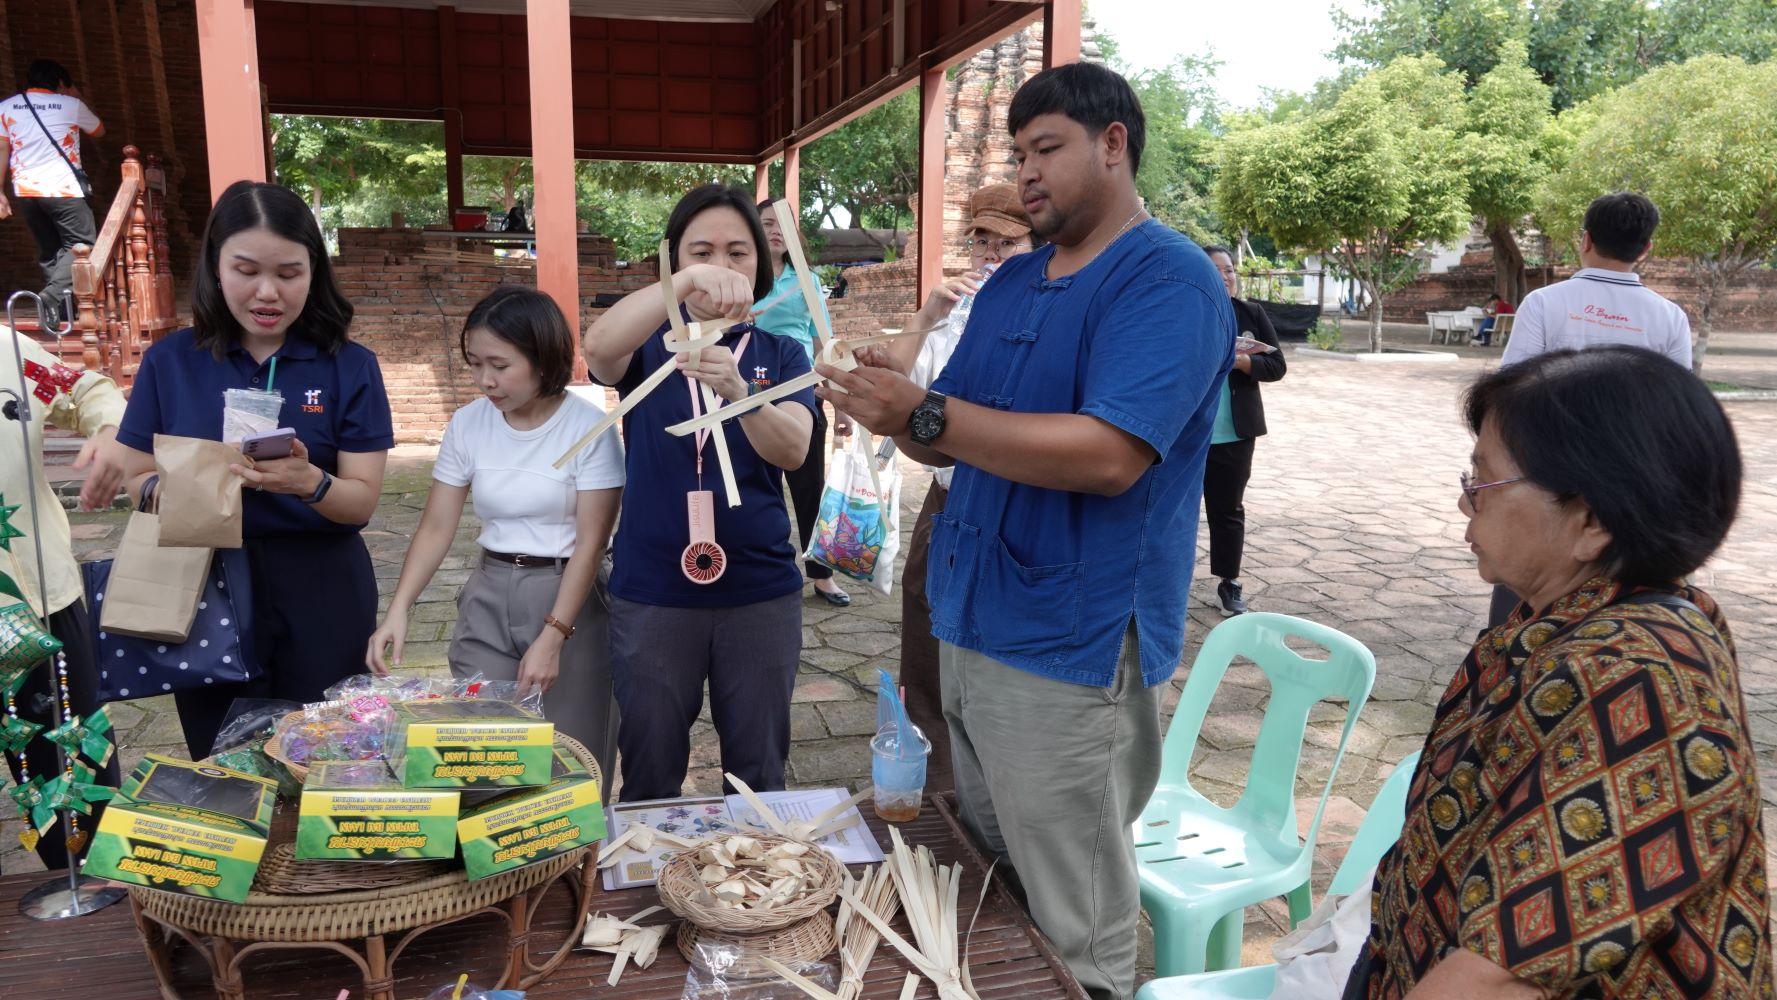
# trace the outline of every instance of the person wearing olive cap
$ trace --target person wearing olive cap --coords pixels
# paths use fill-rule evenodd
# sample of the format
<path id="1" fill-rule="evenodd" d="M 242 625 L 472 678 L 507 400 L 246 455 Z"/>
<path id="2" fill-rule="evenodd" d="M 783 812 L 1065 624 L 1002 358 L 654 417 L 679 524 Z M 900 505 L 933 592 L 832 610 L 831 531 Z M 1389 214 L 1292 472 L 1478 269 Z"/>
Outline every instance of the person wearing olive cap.
<path id="1" fill-rule="evenodd" d="M 925 334 L 888 342 L 899 364 L 911 371 L 913 380 L 928 388 L 944 368 L 964 331 L 954 311 L 963 299 L 974 296 L 987 274 L 1005 260 L 1033 249 L 1031 227 L 1014 184 L 998 182 L 978 189 L 967 203 L 969 269 L 934 288 L 923 305 L 907 322 L 904 330 Z M 901 678 L 909 715 L 932 742 L 926 785 L 934 793 L 953 787 L 948 728 L 942 709 L 937 640 L 931 634 L 929 605 L 926 592 L 926 568 L 933 518 L 944 511 L 952 469 L 928 467 L 933 479 L 909 542 L 902 585 Z"/>

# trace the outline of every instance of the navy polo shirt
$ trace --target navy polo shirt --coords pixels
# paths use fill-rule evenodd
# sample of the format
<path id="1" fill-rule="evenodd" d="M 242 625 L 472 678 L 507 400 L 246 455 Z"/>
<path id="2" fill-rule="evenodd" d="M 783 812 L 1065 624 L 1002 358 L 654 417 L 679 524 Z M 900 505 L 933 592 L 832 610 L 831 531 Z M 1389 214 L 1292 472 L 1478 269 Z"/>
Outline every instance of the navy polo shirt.
<path id="1" fill-rule="evenodd" d="M 759 457 L 736 419 L 722 424 L 743 504 L 729 507 L 713 440 L 704 441 L 702 485 L 697 476 L 696 435 L 672 436 L 664 428 L 693 417 L 687 379 L 675 372 L 621 419 L 625 443 L 626 482 L 622 514 L 612 546 L 613 566 L 608 592 L 630 602 L 669 607 L 736 607 L 778 598 L 800 590 L 803 582 L 790 537 L 790 523 L 783 496 L 783 470 Z M 808 355 L 794 339 L 743 325 L 725 333 L 720 344 L 732 350 L 747 333 L 750 342 L 739 359 L 740 373 L 758 392 L 812 371 Z M 724 575 L 712 584 L 695 584 L 682 574 L 680 559 L 690 541 L 686 494 L 701 488 L 714 493 L 715 539 L 728 558 Z M 664 347 L 665 324 L 631 355 L 630 367 L 614 387 L 625 397 L 673 355 Z M 782 399 L 816 409 L 812 388 Z"/>
<path id="2" fill-rule="evenodd" d="M 1136 227 L 1071 276 L 1044 278 L 1054 247 L 1008 259 L 978 294 L 968 326 L 934 390 L 980 405 L 1010 412 L 1087 414 L 1148 443 L 1158 458 L 1125 493 L 1110 497 L 1025 486 L 957 462 L 945 510 L 934 519 L 929 551 L 928 592 L 934 637 L 1037 675 L 1084 685 L 1112 686 L 1125 630 L 1133 617 L 1138 627 L 1142 681 L 1151 686 L 1171 676 L 1182 651 L 1204 470 L 1220 388 L 1233 361 L 1235 325 L 1230 298 L 1205 253 L 1183 236 L 1152 220 Z"/>
<path id="3" fill-rule="evenodd" d="M 308 450 L 311 463 L 337 475 L 339 453 L 388 451 L 394 444 L 389 403 L 375 353 L 350 341 L 330 355 L 305 339 L 290 336 L 273 356 L 279 360 L 272 389 L 283 393 L 284 403 L 278 426 L 292 428 Z M 240 345 L 227 349 L 221 361 L 196 344 L 194 331 L 187 327 L 155 343 L 143 354 L 117 440 L 140 451 L 152 452 L 155 433 L 221 440 L 224 390 L 232 388 L 266 388 L 272 358 L 260 365 Z M 296 496 L 247 489 L 244 493 L 243 533 L 247 538 L 321 532 L 350 534 L 363 526 L 332 522 Z"/>

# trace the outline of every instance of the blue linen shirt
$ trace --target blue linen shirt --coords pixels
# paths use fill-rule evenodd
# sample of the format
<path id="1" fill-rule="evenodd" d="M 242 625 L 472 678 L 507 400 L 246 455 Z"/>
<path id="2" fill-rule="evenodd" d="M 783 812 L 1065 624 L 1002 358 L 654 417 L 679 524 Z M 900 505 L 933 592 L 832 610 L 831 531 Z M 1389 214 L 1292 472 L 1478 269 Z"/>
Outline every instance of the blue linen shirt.
<path id="1" fill-rule="evenodd" d="M 778 598 L 800 590 L 803 583 L 783 495 L 783 471 L 757 455 L 736 419 L 722 424 L 743 504 L 729 508 L 713 441 L 704 442 L 702 480 L 698 479 L 696 435 L 672 436 L 663 428 L 693 418 L 686 378 L 674 373 L 622 418 L 625 452 L 626 482 L 622 513 L 612 547 L 611 594 L 634 603 L 673 607 L 737 607 Z M 743 335 L 752 334 L 739 362 L 740 373 L 758 392 L 812 371 L 810 359 L 793 339 L 743 325 L 727 332 L 720 343 L 732 350 Z M 679 561 L 689 541 L 687 493 L 702 488 L 714 493 L 715 539 L 728 558 L 724 576 L 709 584 L 697 584 L 684 577 Z M 664 345 L 665 324 L 631 355 L 630 367 L 614 387 L 625 397 L 671 356 Z M 816 410 L 812 389 L 805 389 L 784 399 Z"/>
<path id="2" fill-rule="evenodd" d="M 775 299 L 776 303 L 753 319 L 754 325 L 761 329 L 790 338 L 802 346 L 812 362 L 814 358 L 816 325 L 800 292 L 798 275 L 793 266 L 787 264 L 775 280 L 771 290 L 755 307 L 761 303 Z M 821 308 L 831 328 L 831 322 L 824 297 L 821 301 Z"/>
<path id="3" fill-rule="evenodd" d="M 1186 238 L 1152 219 L 1133 229 L 1072 276 L 1045 279 L 1053 246 L 1008 260 L 978 295 L 967 329 L 934 390 L 977 404 L 1011 412 L 1088 414 L 1147 442 L 1159 459 L 1122 495 L 1106 497 L 1021 485 L 958 462 L 945 511 L 934 519 L 929 558 L 928 591 L 935 637 L 1037 675 L 1084 685 L 1112 686 L 1126 626 L 1137 622 L 1143 683 L 1152 686 L 1170 677 L 1181 657 L 1204 468 L 1220 386 L 1233 362 L 1235 323 L 1229 296 L 1205 253 Z"/>
<path id="4" fill-rule="evenodd" d="M 308 340 L 292 336 L 272 355 L 279 362 L 271 388 L 285 395 L 279 426 L 292 428 L 308 450 L 310 462 L 331 474 L 338 473 L 338 454 L 386 451 L 394 446 L 390 408 L 376 354 L 363 346 L 349 341 L 330 355 Z M 116 440 L 138 450 L 152 453 L 155 433 L 218 440 L 222 438 L 223 392 L 230 388 L 266 389 L 272 358 L 261 365 L 240 345 L 227 349 L 221 360 L 196 343 L 194 331 L 187 327 L 154 344 L 144 352 Z M 250 538 L 309 533 L 352 533 L 363 527 L 331 521 L 297 496 L 246 489 L 243 495 L 243 535 Z"/>

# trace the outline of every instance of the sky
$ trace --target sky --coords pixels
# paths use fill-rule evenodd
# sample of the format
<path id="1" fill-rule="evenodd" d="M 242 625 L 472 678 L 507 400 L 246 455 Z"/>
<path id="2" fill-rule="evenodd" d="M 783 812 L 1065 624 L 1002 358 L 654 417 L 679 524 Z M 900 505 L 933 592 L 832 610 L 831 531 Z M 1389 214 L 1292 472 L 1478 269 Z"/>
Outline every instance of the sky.
<path id="1" fill-rule="evenodd" d="M 1120 58 L 1139 69 L 1162 67 L 1176 55 L 1211 51 L 1223 64 L 1217 81 L 1222 98 L 1233 107 L 1249 107 L 1261 102 L 1263 88 L 1306 91 L 1321 77 L 1333 75 L 1337 65 L 1327 54 L 1334 44 L 1332 8 L 1358 9 L 1359 0 L 1087 0 L 1087 12 L 1101 31 L 1117 40 Z"/>

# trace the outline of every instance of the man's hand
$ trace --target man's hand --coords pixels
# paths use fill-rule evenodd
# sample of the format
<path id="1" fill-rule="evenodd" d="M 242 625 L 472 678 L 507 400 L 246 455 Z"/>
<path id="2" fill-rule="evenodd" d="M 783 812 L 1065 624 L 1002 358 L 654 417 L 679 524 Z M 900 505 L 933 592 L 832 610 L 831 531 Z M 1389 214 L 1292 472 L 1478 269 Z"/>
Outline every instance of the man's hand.
<path id="1" fill-rule="evenodd" d="M 81 510 L 103 510 L 111 507 L 127 474 L 123 459 L 124 446 L 115 443 L 116 426 L 107 426 L 92 435 L 81 448 L 74 463 L 74 469 L 81 470 L 91 466 L 91 470 L 82 486 L 79 502 Z"/>
<path id="2" fill-rule="evenodd" d="M 818 397 L 832 404 L 839 412 L 847 415 L 872 433 L 881 436 L 894 436 L 906 433 L 910 414 L 925 399 L 926 391 L 905 376 L 889 368 L 865 365 L 847 373 L 826 364 L 816 365 L 816 371 L 832 384 L 816 386 L 814 391 Z M 860 352 L 858 356 L 862 363 L 868 352 Z"/>

